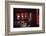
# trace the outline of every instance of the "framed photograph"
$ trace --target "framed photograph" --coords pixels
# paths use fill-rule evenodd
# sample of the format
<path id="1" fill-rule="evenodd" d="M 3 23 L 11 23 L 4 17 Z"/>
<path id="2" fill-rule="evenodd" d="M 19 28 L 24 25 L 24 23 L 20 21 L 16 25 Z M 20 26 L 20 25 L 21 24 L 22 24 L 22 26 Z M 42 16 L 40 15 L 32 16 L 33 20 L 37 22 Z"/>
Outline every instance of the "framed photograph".
<path id="1" fill-rule="evenodd" d="M 9 34 L 7 35 L 12 35 L 25 34 L 31 34 L 40 33 L 44 33 L 45 31 L 45 4 L 43 3 L 34 3 L 28 2 L 30 3 L 24 2 L 17 2 L 13 1 L 10 1 L 6 2 L 6 8 L 5 6 L 6 10 L 5 8 L 6 12 L 6 35 Z"/>

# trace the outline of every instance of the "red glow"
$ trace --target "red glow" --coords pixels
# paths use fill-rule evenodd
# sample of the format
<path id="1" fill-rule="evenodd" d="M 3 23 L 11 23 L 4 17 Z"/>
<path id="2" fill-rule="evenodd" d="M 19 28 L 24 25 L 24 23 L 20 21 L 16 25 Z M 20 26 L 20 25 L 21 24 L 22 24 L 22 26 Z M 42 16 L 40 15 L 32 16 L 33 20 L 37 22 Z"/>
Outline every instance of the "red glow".
<path id="1" fill-rule="evenodd" d="M 36 19 L 37 24 L 39 24 L 39 16 L 37 14 Z"/>
<path id="2" fill-rule="evenodd" d="M 28 17 L 28 13 L 25 13 L 25 19 L 29 18 Z"/>
<path id="3" fill-rule="evenodd" d="M 16 13 L 17 20 L 18 20 L 21 21 L 19 20 L 23 21 L 28 20 L 28 13 Z"/>
<path id="4" fill-rule="evenodd" d="M 20 20 L 20 13 L 16 13 L 17 19 L 18 20 Z"/>
<path id="5" fill-rule="evenodd" d="M 21 20 L 22 20 L 26 19 L 24 17 L 24 13 L 21 13 Z"/>

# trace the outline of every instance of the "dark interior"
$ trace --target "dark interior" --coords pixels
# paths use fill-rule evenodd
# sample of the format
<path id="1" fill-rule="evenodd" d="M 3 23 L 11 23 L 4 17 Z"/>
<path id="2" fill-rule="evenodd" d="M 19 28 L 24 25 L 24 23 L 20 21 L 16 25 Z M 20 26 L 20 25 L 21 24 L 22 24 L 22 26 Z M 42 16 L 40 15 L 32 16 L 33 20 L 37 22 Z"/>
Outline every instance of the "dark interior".
<path id="1" fill-rule="evenodd" d="M 15 28 L 19 27 L 17 28 L 22 27 L 21 24 L 21 21 L 23 21 L 27 23 L 27 26 L 25 27 L 39 27 L 39 9 L 34 9 L 30 8 L 32 9 L 24 8 L 13 8 L 13 27 Z M 31 12 L 31 21 L 28 21 L 28 20 L 30 16 L 29 17 L 30 14 Z M 17 24 L 19 20 L 20 23 L 18 24 Z M 18 15 L 19 18 L 17 18 Z M 23 19 L 22 17 L 23 14 Z M 26 14 L 26 18 L 25 16 Z M 29 25 L 31 26 L 28 26 Z"/>

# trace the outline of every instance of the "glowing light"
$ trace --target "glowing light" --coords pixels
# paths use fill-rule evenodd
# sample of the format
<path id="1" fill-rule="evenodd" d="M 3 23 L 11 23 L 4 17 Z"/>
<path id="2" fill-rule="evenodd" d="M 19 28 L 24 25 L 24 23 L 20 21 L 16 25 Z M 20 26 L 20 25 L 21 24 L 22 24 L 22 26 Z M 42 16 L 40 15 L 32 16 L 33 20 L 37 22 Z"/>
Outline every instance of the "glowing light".
<path id="1" fill-rule="evenodd" d="M 21 17 L 19 16 L 18 14 L 17 18 Z"/>
<path id="2" fill-rule="evenodd" d="M 23 16 L 22 17 L 23 19 Z"/>

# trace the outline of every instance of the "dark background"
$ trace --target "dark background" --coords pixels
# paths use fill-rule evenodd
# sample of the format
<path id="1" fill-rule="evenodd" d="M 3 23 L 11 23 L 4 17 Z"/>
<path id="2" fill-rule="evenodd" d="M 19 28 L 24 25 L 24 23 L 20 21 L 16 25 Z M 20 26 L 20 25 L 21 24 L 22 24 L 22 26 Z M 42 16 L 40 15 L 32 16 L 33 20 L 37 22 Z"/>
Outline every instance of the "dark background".
<path id="1" fill-rule="evenodd" d="M 32 13 L 32 20 L 30 22 L 26 22 L 29 24 L 26 25 L 31 24 L 30 28 L 31 27 L 39 27 L 39 9 L 32 9 L 20 8 L 13 8 L 13 25 L 14 29 L 16 27 L 22 27 L 20 26 L 15 26 L 18 24 L 14 22 L 17 22 L 16 17 L 16 13 L 20 13 L 20 15 L 23 11 L 23 13 L 27 12 L 28 13 Z M 20 20 L 21 22 L 21 17 Z M 28 21 L 27 19 L 26 21 Z"/>

